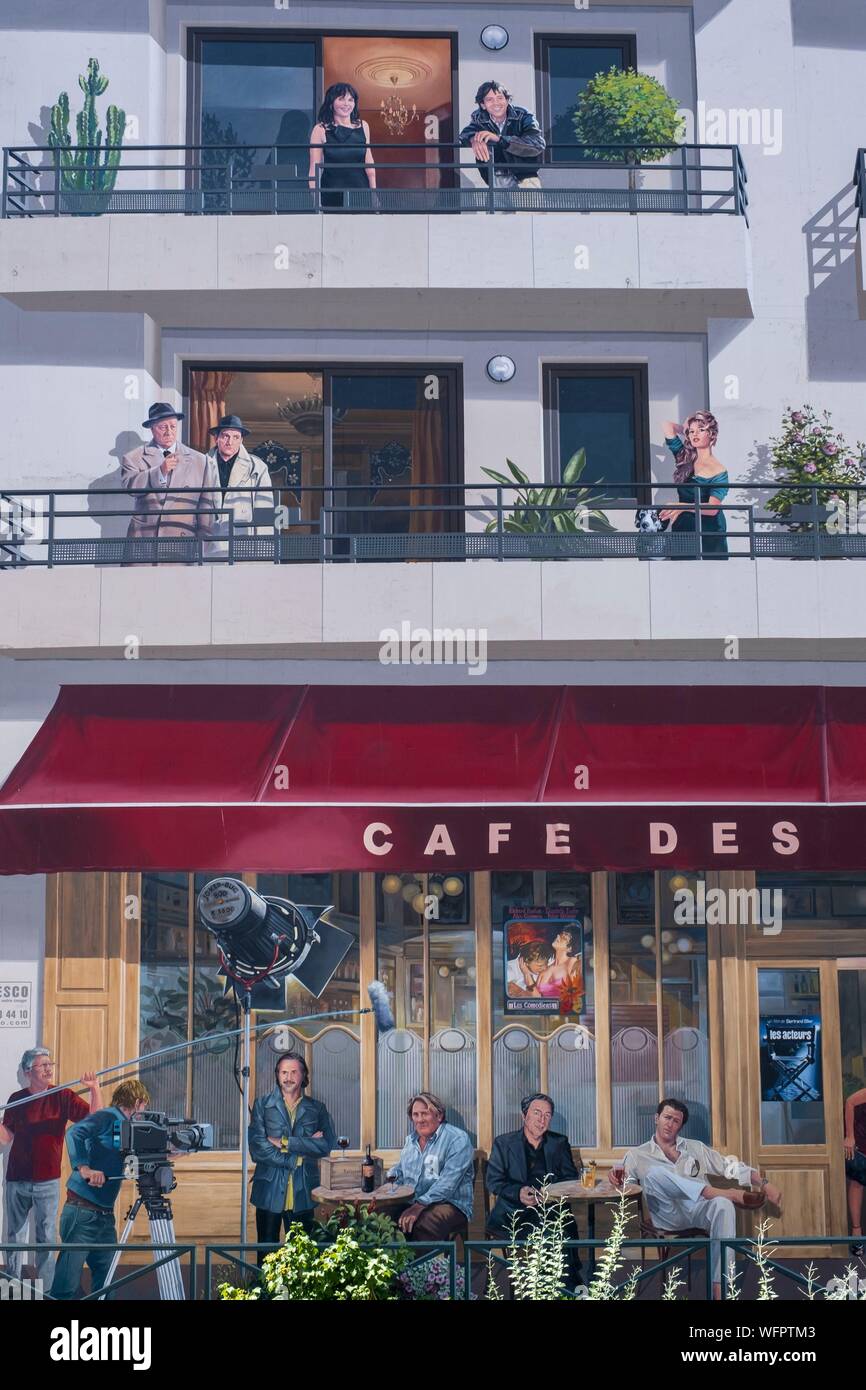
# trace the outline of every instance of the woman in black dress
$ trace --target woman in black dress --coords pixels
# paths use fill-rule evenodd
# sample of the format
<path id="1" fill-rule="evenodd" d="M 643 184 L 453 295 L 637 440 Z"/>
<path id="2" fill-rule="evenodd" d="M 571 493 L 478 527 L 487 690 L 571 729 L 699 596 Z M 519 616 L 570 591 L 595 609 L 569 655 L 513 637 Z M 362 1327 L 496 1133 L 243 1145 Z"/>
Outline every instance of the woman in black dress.
<path id="1" fill-rule="evenodd" d="M 312 130 L 309 175 L 311 188 L 315 188 L 316 166 L 323 163 L 321 174 L 322 204 L 323 208 L 344 206 L 344 191 L 376 189 L 375 167 L 369 144 L 369 125 L 358 116 L 358 93 L 349 83 L 337 83 L 328 88 L 318 115 L 318 122 Z"/>

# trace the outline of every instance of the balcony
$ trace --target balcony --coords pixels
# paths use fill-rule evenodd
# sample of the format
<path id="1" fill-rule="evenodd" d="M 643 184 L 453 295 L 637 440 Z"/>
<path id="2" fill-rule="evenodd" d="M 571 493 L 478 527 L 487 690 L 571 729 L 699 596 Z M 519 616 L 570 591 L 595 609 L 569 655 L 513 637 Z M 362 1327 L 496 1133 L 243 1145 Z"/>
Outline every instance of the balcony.
<path id="1" fill-rule="evenodd" d="M 116 186 L 108 195 L 62 190 L 53 151 L 10 149 L 4 152 L 0 271 L 0 292 L 25 309 L 147 312 L 158 326 L 284 328 L 287 306 L 279 291 L 292 292 L 293 323 L 302 328 L 319 326 L 323 312 L 334 312 L 348 327 L 390 327 L 420 316 L 430 327 L 479 327 L 479 306 L 465 291 L 485 292 L 484 325 L 573 331 L 577 314 L 584 329 L 604 331 L 706 331 L 708 317 L 751 317 L 751 270 L 745 173 L 737 146 L 682 145 L 651 166 L 587 161 L 542 165 L 539 189 L 487 187 L 480 182 L 471 153 L 447 147 L 454 159 L 418 167 L 417 186 L 346 191 L 341 207 L 322 207 L 322 190 L 279 150 L 261 150 L 242 180 L 234 174 L 229 151 L 223 164 L 203 163 L 221 151 L 204 147 L 125 148 Z"/>

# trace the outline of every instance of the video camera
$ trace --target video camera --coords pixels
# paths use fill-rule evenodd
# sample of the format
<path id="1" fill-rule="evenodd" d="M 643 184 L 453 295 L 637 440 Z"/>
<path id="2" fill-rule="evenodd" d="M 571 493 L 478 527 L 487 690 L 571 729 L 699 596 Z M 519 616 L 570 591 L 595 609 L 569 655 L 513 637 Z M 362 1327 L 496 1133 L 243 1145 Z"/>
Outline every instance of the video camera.
<path id="1" fill-rule="evenodd" d="M 210 1123 L 202 1124 L 186 1120 L 170 1120 L 165 1112 L 143 1111 L 124 1119 L 115 1132 L 115 1143 L 136 1175 L 167 1165 L 170 1153 L 186 1153 L 213 1149 L 213 1127 Z"/>

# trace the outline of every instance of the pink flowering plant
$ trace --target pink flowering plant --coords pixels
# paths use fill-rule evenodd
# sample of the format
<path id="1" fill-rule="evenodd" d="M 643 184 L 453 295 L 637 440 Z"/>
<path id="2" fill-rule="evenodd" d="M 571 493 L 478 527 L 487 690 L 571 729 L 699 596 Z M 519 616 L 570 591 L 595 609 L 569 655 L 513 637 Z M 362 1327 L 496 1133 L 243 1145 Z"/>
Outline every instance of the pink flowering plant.
<path id="1" fill-rule="evenodd" d="M 858 441 L 855 447 L 849 447 L 842 433 L 833 429 L 829 410 L 820 416 L 811 406 L 805 405 L 798 409 L 788 408 L 784 411 L 781 435 L 770 439 L 772 465 L 776 481 L 782 485 L 767 504 L 767 508 L 795 530 L 806 529 L 808 523 L 789 521 L 793 504 L 809 505 L 813 492 L 802 484 L 818 484 L 818 504 L 823 506 L 849 489 L 866 483 L 866 445 Z"/>

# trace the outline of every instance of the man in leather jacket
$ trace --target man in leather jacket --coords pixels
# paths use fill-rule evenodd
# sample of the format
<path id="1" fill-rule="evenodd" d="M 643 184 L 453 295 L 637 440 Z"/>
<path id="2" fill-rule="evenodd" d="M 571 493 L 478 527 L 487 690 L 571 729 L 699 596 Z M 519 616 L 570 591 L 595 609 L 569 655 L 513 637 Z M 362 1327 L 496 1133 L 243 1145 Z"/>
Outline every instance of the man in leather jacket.
<path id="1" fill-rule="evenodd" d="M 459 145 L 471 147 L 482 179 L 489 185 L 491 166 L 494 172 L 496 186 L 510 188 L 541 188 L 538 172 L 546 142 L 536 118 L 532 112 L 513 103 L 509 92 L 497 81 L 488 81 L 481 85 L 476 94 L 477 105 L 467 126 L 460 132 Z"/>

